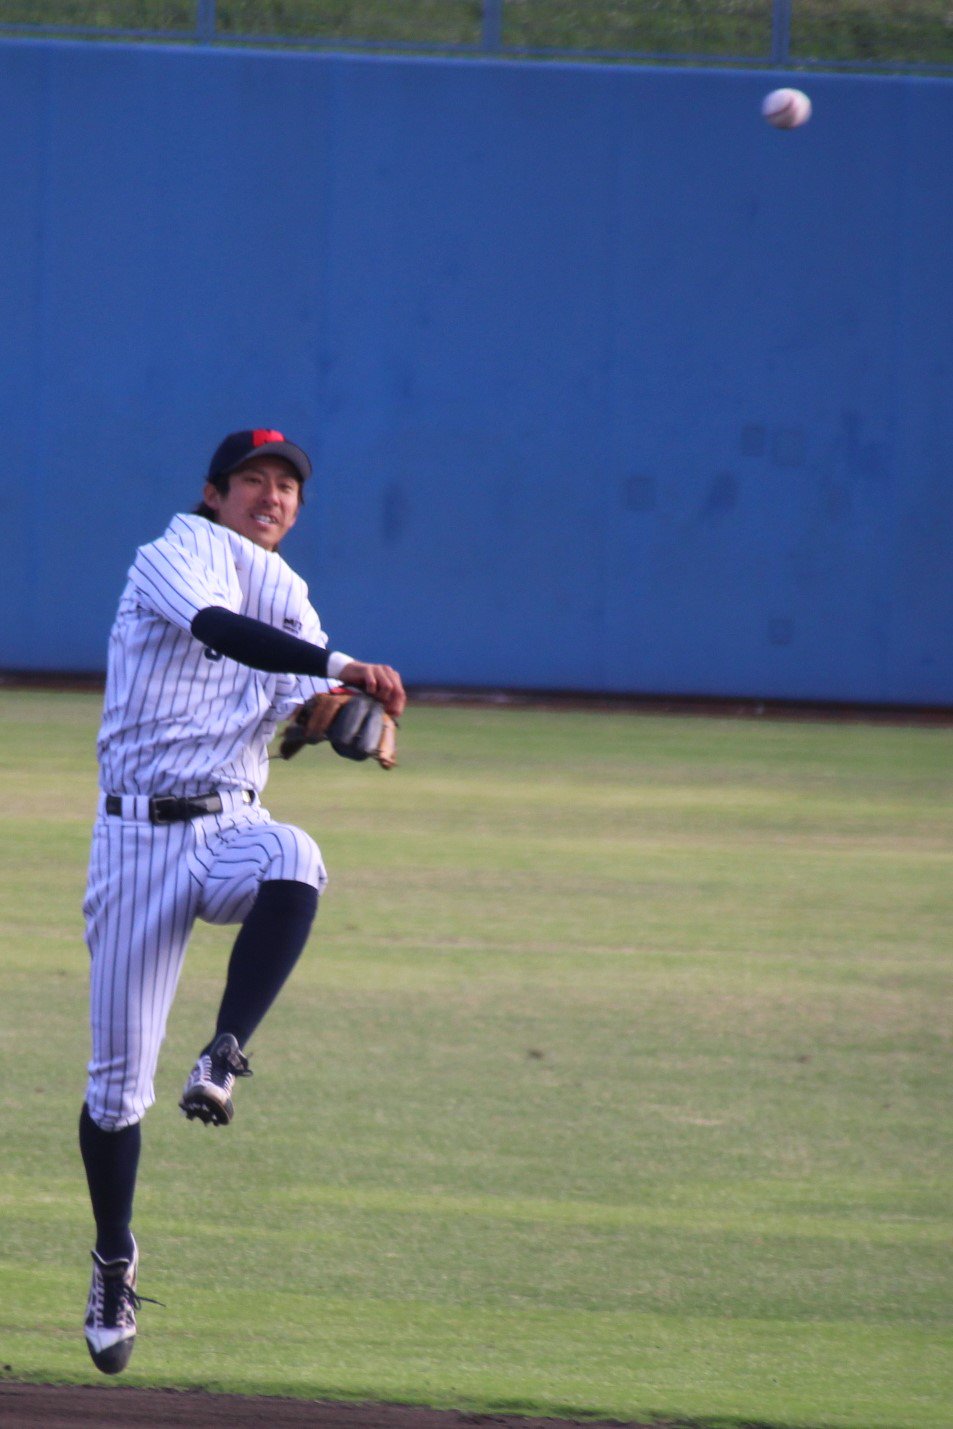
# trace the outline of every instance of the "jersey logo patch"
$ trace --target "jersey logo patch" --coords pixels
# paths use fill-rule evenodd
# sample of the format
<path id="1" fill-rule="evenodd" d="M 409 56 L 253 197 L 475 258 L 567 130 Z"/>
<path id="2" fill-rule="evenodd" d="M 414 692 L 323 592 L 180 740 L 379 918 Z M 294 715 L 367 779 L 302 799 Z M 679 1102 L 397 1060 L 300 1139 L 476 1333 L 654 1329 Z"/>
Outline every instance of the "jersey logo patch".
<path id="1" fill-rule="evenodd" d="M 282 622 L 285 630 L 295 634 L 299 632 L 301 628 L 301 620 L 291 617 L 285 617 Z"/>

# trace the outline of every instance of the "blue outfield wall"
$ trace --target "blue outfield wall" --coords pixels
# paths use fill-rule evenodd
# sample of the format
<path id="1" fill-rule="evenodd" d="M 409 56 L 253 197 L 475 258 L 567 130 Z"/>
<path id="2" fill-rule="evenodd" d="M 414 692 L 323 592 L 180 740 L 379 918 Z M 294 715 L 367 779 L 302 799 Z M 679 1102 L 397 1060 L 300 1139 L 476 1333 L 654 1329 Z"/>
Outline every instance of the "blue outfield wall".
<path id="1" fill-rule="evenodd" d="M 411 683 L 922 704 L 953 704 L 953 262 L 953 81 L 895 77 L 802 76 L 815 104 L 810 125 L 779 133 L 759 119 L 761 95 L 785 79 L 776 74 L 7 41 L 0 43 L 0 320 L 4 478 L 0 492 L 0 668 L 101 670 L 109 625 L 132 550 L 196 500 L 207 455 L 227 429 L 277 425 L 312 450 L 319 472 L 285 554 L 305 575 L 335 645 L 399 665 Z"/>

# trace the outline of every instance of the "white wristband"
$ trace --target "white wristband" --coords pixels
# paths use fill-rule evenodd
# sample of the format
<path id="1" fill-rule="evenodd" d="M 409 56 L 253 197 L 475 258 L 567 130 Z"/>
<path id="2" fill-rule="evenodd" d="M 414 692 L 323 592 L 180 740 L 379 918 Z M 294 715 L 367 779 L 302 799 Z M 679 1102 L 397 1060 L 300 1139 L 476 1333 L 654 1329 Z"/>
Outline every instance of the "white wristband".
<path id="1" fill-rule="evenodd" d="M 332 651 L 329 655 L 327 665 L 327 677 L 334 679 L 338 679 L 347 664 L 352 663 L 353 657 L 338 651 Z"/>

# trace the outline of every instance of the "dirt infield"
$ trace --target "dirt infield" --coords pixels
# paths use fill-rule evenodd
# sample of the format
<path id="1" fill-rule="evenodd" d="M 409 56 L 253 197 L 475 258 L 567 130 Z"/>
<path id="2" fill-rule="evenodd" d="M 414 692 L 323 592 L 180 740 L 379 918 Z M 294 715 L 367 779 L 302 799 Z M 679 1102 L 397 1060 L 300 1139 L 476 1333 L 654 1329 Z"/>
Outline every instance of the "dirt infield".
<path id="1" fill-rule="evenodd" d="M 44 1425 L 44 1429 L 73 1429 L 77 1426 L 121 1425 L 125 1429 L 153 1426 L 188 1426 L 192 1429 L 221 1429 L 225 1426 L 275 1426 L 312 1426 L 316 1429 L 577 1429 L 570 1421 L 512 1416 L 492 1416 L 396 1405 L 320 1402 L 286 1398 L 215 1395 L 200 1391 L 154 1390 L 121 1387 L 29 1385 L 7 1381 L 0 1383 L 0 1426 Z M 587 1421 L 585 1429 L 621 1429 L 615 1421 Z M 651 1426 L 630 1424 L 624 1429 L 665 1429 L 660 1423 Z"/>

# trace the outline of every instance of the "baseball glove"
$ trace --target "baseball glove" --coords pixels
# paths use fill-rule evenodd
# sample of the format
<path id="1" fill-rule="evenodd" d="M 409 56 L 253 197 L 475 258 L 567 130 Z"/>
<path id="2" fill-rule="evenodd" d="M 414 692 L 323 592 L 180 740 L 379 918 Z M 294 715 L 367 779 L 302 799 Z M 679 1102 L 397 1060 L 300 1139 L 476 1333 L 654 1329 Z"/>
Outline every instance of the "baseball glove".
<path id="1" fill-rule="evenodd" d="M 361 692 L 342 686 L 327 694 L 315 694 L 299 707 L 283 731 L 279 747 L 279 755 L 286 760 L 294 756 L 303 746 L 328 741 L 336 752 L 343 757 L 359 761 L 374 757 L 384 770 L 396 766 L 396 723 L 376 700 Z"/>

